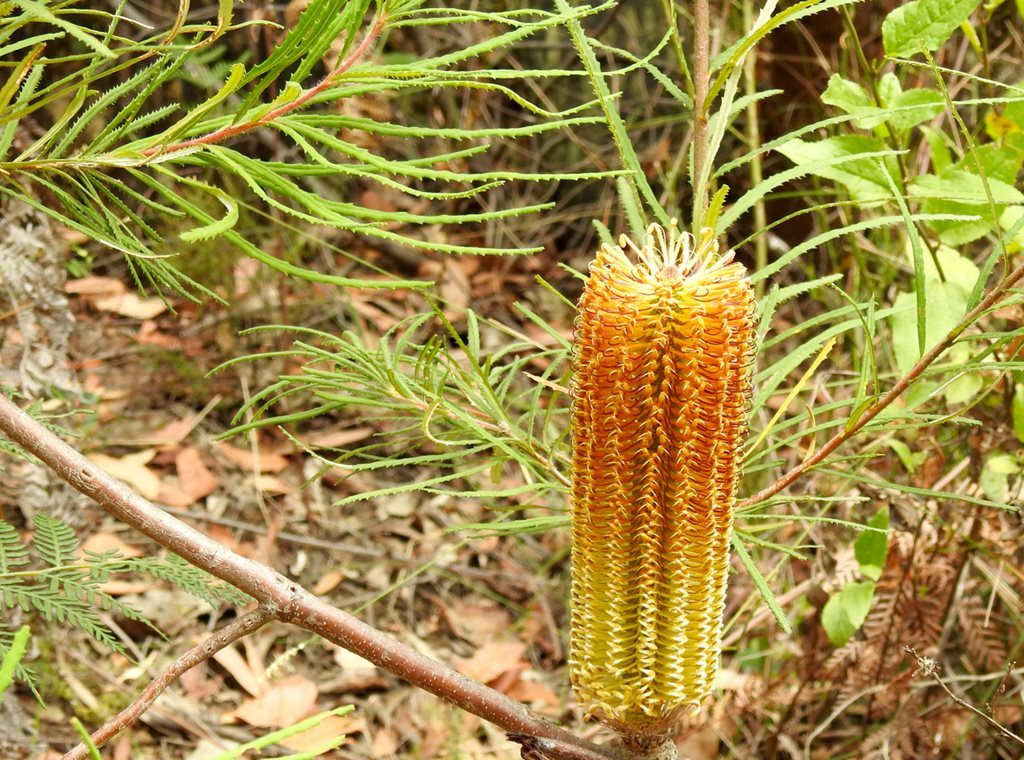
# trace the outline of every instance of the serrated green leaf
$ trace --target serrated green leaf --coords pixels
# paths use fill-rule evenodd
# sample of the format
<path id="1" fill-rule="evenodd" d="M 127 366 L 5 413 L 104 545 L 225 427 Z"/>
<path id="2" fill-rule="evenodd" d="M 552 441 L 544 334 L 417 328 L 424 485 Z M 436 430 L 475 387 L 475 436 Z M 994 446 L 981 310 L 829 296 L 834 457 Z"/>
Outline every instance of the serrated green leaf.
<path id="1" fill-rule="evenodd" d="M 50 11 L 43 3 L 39 3 L 32 0 L 10 0 L 13 5 L 21 8 L 26 16 L 46 22 L 61 29 L 85 44 L 104 58 L 111 59 L 116 57 L 115 53 L 109 49 L 106 45 L 82 27 L 59 16 Z"/>
<path id="2" fill-rule="evenodd" d="M 896 130 L 902 132 L 938 116 L 945 108 L 945 102 L 941 94 L 933 90 L 928 90 L 921 88 L 914 88 L 900 93 L 886 104 L 890 110 L 888 117 L 890 122 Z"/>
<path id="3" fill-rule="evenodd" d="M 740 538 L 734 532 L 731 541 L 734 550 L 749 574 L 754 584 L 766 605 L 773 614 L 777 622 L 784 633 L 791 633 L 792 629 L 789 621 L 771 590 L 764 576 L 757 567 Z"/>
<path id="4" fill-rule="evenodd" d="M 921 48 L 933 51 L 940 47 L 961 24 L 968 19 L 978 4 L 978 0 L 913 0 L 899 6 L 886 17 L 882 24 L 883 47 L 887 55 L 897 57 L 909 57 L 919 52 Z"/>
<path id="5" fill-rule="evenodd" d="M 211 239 L 223 234 L 229 230 L 233 229 L 239 218 L 239 208 L 237 203 L 226 193 L 217 188 L 207 187 L 206 190 L 216 197 L 226 209 L 224 216 L 209 223 L 180 233 L 179 237 L 183 241 L 189 243 L 197 242 Z"/>
<path id="6" fill-rule="evenodd" d="M 862 86 L 837 74 L 833 74 L 829 79 L 827 87 L 821 97 L 822 101 L 856 117 L 853 122 L 856 127 L 863 129 L 870 129 L 885 121 L 885 115 Z"/>

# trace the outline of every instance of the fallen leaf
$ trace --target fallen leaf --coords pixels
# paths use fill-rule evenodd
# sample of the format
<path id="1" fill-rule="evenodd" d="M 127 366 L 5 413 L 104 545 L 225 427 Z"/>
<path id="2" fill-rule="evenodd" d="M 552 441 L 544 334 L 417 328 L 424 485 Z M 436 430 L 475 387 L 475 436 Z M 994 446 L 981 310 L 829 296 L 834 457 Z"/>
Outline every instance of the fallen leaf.
<path id="1" fill-rule="evenodd" d="M 92 305 L 99 310 L 112 312 L 120 315 L 143 320 L 151 319 L 167 310 L 168 306 L 162 299 L 156 298 L 141 299 L 136 293 L 129 292 L 109 296 L 89 298 Z"/>
<path id="2" fill-rule="evenodd" d="M 123 457 L 117 458 L 99 453 L 88 454 L 88 458 L 107 473 L 125 482 L 146 499 L 154 499 L 159 495 L 161 488 L 160 478 L 145 466 L 155 456 L 155 450 L 148 449 Z"/>
<path id="3" fill-rule="evenodd" d="M 520 679 L 504 693 L 518 701 L 535 706 L 556 707 L 560 708 L 560 699 L 550 688 L 538 682 L 524 679 Z"/>
<path id="4" fill-rule="evenodd" d="M 262 696 L 265 691 L 265 685 L 262 672 L 257 673 L 252 669 L 244 656 L 233 645 L 220 650 L 213 655 L 213 659 L 217 662 L 238 682 L 239 686 L 254 697 Z"/>
<path id="5" fill-rule="evenodd" d="M 248 700 L 236 709 L 221 716 L 221 722 L 225 723 L 240 719 L 252 726 L 262 728 L 279 728 L 292 725 L 315 712 L 318 693 L 317 685 L 312 681 L 300 675 L 293 675 L 269 686 L 261 696 Z"/>
<path id="6" fill-rule="evenodd" d="M 460 599 L 445 603 L 436 598 L 434 602 L 440 606 L 446 620 L 454 633 L 469 642 L 481 646 L 498 638 L 509 629 L 512 622 L 511 614 L 499 604 L 488 601 L 482 602 Z"/>
<path id="7" fill-rule="evenodd" d="M 692 760 L 713 760 L 719 757 L 719 748 L 720 740 L 715 728 L 711 723 L 705 723 L 697 729 L 693 730 L 684 737 L 676 740 L 676 747 L 680 757 L 692 758 Z"/>
<path id="8" fill-rule="evenodd" d="M 183 346 L 183 342 L 180 337 L 161 332 L 153 320 L 143 320 L 135 337 L 136 342 L 142 345 L 153 345 L 167 350 L 176 351 L 182 350 Z"/>
<path id="9" fill-rule="evenodd" d="M 242 469 L 250 472 L 277 473 L 285 469 L 290 461 L 282 455 L 258 450 L 254 453 L 252 450 L 235 447 L 222 441 L 215 444 L 217 450 L 221 453 L 230 461 Z"/>
<path id="10" fill-rule="evenodd" d="M 129 581 L 109 580 L 99 584 L 99 589 L 110 596 L 118 597 L 133 594 L 143 594 L 149 591 L 153 588 L 153 583 L 144 581 Z"/>
<path id="11" fill-rule="evenodd" d="M 339 570 L 326 572 L 317 582 L 313 587 L 312 592 L 317 595 L 322 595 L 328 593 L 337 587 L 345 577 Z"/>
<path id="12" fill-rule="evenodd" d="M 255 478 L 255 484 L 258 489 L 263 492 L 281 494 L 289 494 L 294 492 L 294 487 L 275 476 L 271 475 L 260 475 Z"/>
<path id="13" fill-rule="evenodd" d="M 170 422 L 147 436 L 146 440 L 154 445 L 165 447 L 173 446 L 181 442 L 198 424 L 199 418 L 198 414 L 188 414 L 184 418 Z"/>
<path id="14" fill-rule="evenodd" d="M 89 535 L 81 545 L 81 552 L 84 557 L 86 552 L 101 553 L 116 549 L 122 557 L 135 557 L 142 556 L 143 552 L 137 547 L 123 541 L 118 535 L 107 532 L 97 532 Z"/>
<path id="15" fill-rule="evenodd" d="M 396 753 L 400 745 L 400 740 L 398 734 L 394 731 L 387 729 L 380 729 L 374 733 L 371 749 L 371 758 L 386 758 Z"/>
<path id="16" fill-rule="evenodd" d="M 338 646 L 333 646 L 333 659 L 340 669 L 346 672 L 349 677 L 358 676 L 375 676 L 377 673 L 377 667 L 372 663 L 361 656 L 342 647 Z"/>
<path id="17" fill-rule="evenodd" d="M 70 294 L 78 294 L 86 297 L 105 296 L 125 293 L 127 289 L 126 285 L 120 280 L 108 277 L 91 276 L 67 281 L 63 290 Z"/>
<path id="18" fill-rule="evenodd" d="M 177 682 L 183 689 L 188 697 L 198 702 L 220 691 L 222 687 L 216 680 L 207 676 L 208 670 L 203 667 L 193 667 L 186 671 L 178 677 Z"/>
<path id="19" fill-rule="evenodd" d="M 196 500 L 183 488 L 179 484 L 173 483 L 162 483 L 158 498 L 159 502 L 166 505 L 179 508 L 183 508 L 194 504 Z"/>
<path id="20" fill-rule="evenodd" d="M 195 447 L 188 447 L 181 450 L 177 455 L 175 459 L 176 470 L 183 489 L 196 501 L 208 495 L 216 489 L 220 483 L 219 479 L 208 469 L 202 460 L 199 450 Z"/>
<path id="21" fill-rule="evenodd" d="M 478 649 L 471 658 L 457 661 L 456 669 L 462 674 L 483 683 L 489 683 L 509 671 L 528 668 L 529 664 L 522 659 L 527 645 L 520 642 L 488 643 Z"/>
<path id="22" fill-rule="evenodd" d="M 350 714 L 342 716 L 334 715 L 327 716 L 316 726 L 281 741 L 283 746 L 295 752 L 312 751 L 329 741 L 341 735 L 349 735 L 365 731 L 366 725 L 364 719 Z"/>
<path id="23" fill-rule="evenodd" d="M 302 436 L 302 441 L 313 448 L 339 448 L 368 438 L 375 432 L 373 428 L 363 427 L 343 430 L 320 432 Z"/>

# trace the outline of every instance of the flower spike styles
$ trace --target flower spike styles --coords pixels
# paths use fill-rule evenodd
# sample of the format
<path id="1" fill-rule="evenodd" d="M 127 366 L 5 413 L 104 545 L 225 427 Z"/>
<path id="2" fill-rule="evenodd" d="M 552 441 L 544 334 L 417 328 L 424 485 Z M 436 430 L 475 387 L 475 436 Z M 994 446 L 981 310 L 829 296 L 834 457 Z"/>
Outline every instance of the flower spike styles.
<path id="1" fill-rule="evenodd" d="M 720 254 L 709 230 L 699 242 L 672 227 L 651 226 L 639 246 L 624 236 L 620 246 L 603 246 L 592 264 L 577 316 L 573 418 L 572 571 L 570 670 L 576 694 L 592 713 L 618 730 L 628 743 L 638 747 L 663 735 L 684 708 L 698 709 L 711 690 L 718 666 L 735 494 L 740 473 L 755 342 L 754 297 L 743 266 L 732 261 L 732 253 Z"/>

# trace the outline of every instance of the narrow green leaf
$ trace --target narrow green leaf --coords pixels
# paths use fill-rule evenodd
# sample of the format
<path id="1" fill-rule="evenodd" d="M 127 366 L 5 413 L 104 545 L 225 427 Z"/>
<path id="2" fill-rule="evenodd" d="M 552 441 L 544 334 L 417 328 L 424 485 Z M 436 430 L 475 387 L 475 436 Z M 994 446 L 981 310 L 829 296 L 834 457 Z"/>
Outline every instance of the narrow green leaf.
<path id="1" fill-rule="evenodd" d="M 31 630 L 27 624 L 21 626 L 14 636 L 0 664 L 0 699 L 2 697 L 13 681 L 19 665 L 26 651 Z"/>
<path id="2" fill-rule="evenodd" d="M 616 100 L 610 91 L 593 49 L 593 43 L 586 35 L 577 17 L 569 16 L 565 22 L 577 51 L 583 63 L 607 121 L 611 135 L 624 166 L 629 172 L 628 176 L 632 188 L 648 205 L 650 209 L 664 226 L 668 226 L 669 219 L 648 182 L 646 176 L 627 131 L 626 126 L 616 106 Z M 556 5 L 563 14 L 570 14 L 572 9 L 567 0 L 556 0 Z"/>
<path id="3" fill-rule="evenodd" d="M 791 633 L 792 629 L 787 617 L 779 605 L 766 580 L 754 563 L 739 537 L 734 534 L 731 539 L 731 543 L 735 552 L 750 575 L 754 584 L 768 608 L 770 609 L 783 632 L 787 634 Z"/>
<path id="4" fill-rule="evenodd" d="M 22 9 L 26 15 L 56 26 L 82 42 L 105 58 L 112 59 L 117 56 L 108 47 L 82 27 L 66 20 L 50 11 L 44 4 L 29 0 L 11 0 L 12 4 Z"/>

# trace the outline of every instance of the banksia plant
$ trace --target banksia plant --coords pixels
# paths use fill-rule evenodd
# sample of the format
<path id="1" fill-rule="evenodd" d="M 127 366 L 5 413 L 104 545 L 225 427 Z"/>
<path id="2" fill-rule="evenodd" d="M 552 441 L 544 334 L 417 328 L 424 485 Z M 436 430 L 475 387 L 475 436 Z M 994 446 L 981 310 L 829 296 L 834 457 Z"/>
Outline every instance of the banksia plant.
<path id="1" fill-rule="evenodd" d="M 710 233 L 698 244 L 687 234 L 652 224 L 639 246 L 624 236 L 621 246 L 602 246 L 591 268 L 577 316 L 573 431 L 572 578 L 570 669 L 574 690 L 592 714 L 618 730 L 628 745 L 638 749 L 659 740 L 685 707 L 698 708 L 710 692 L 718 666 L 734 501 L 740 470 L 755 339 L 754 296 L 742 265 L 733 262 L 731 253 L 720 255 Z"/>

